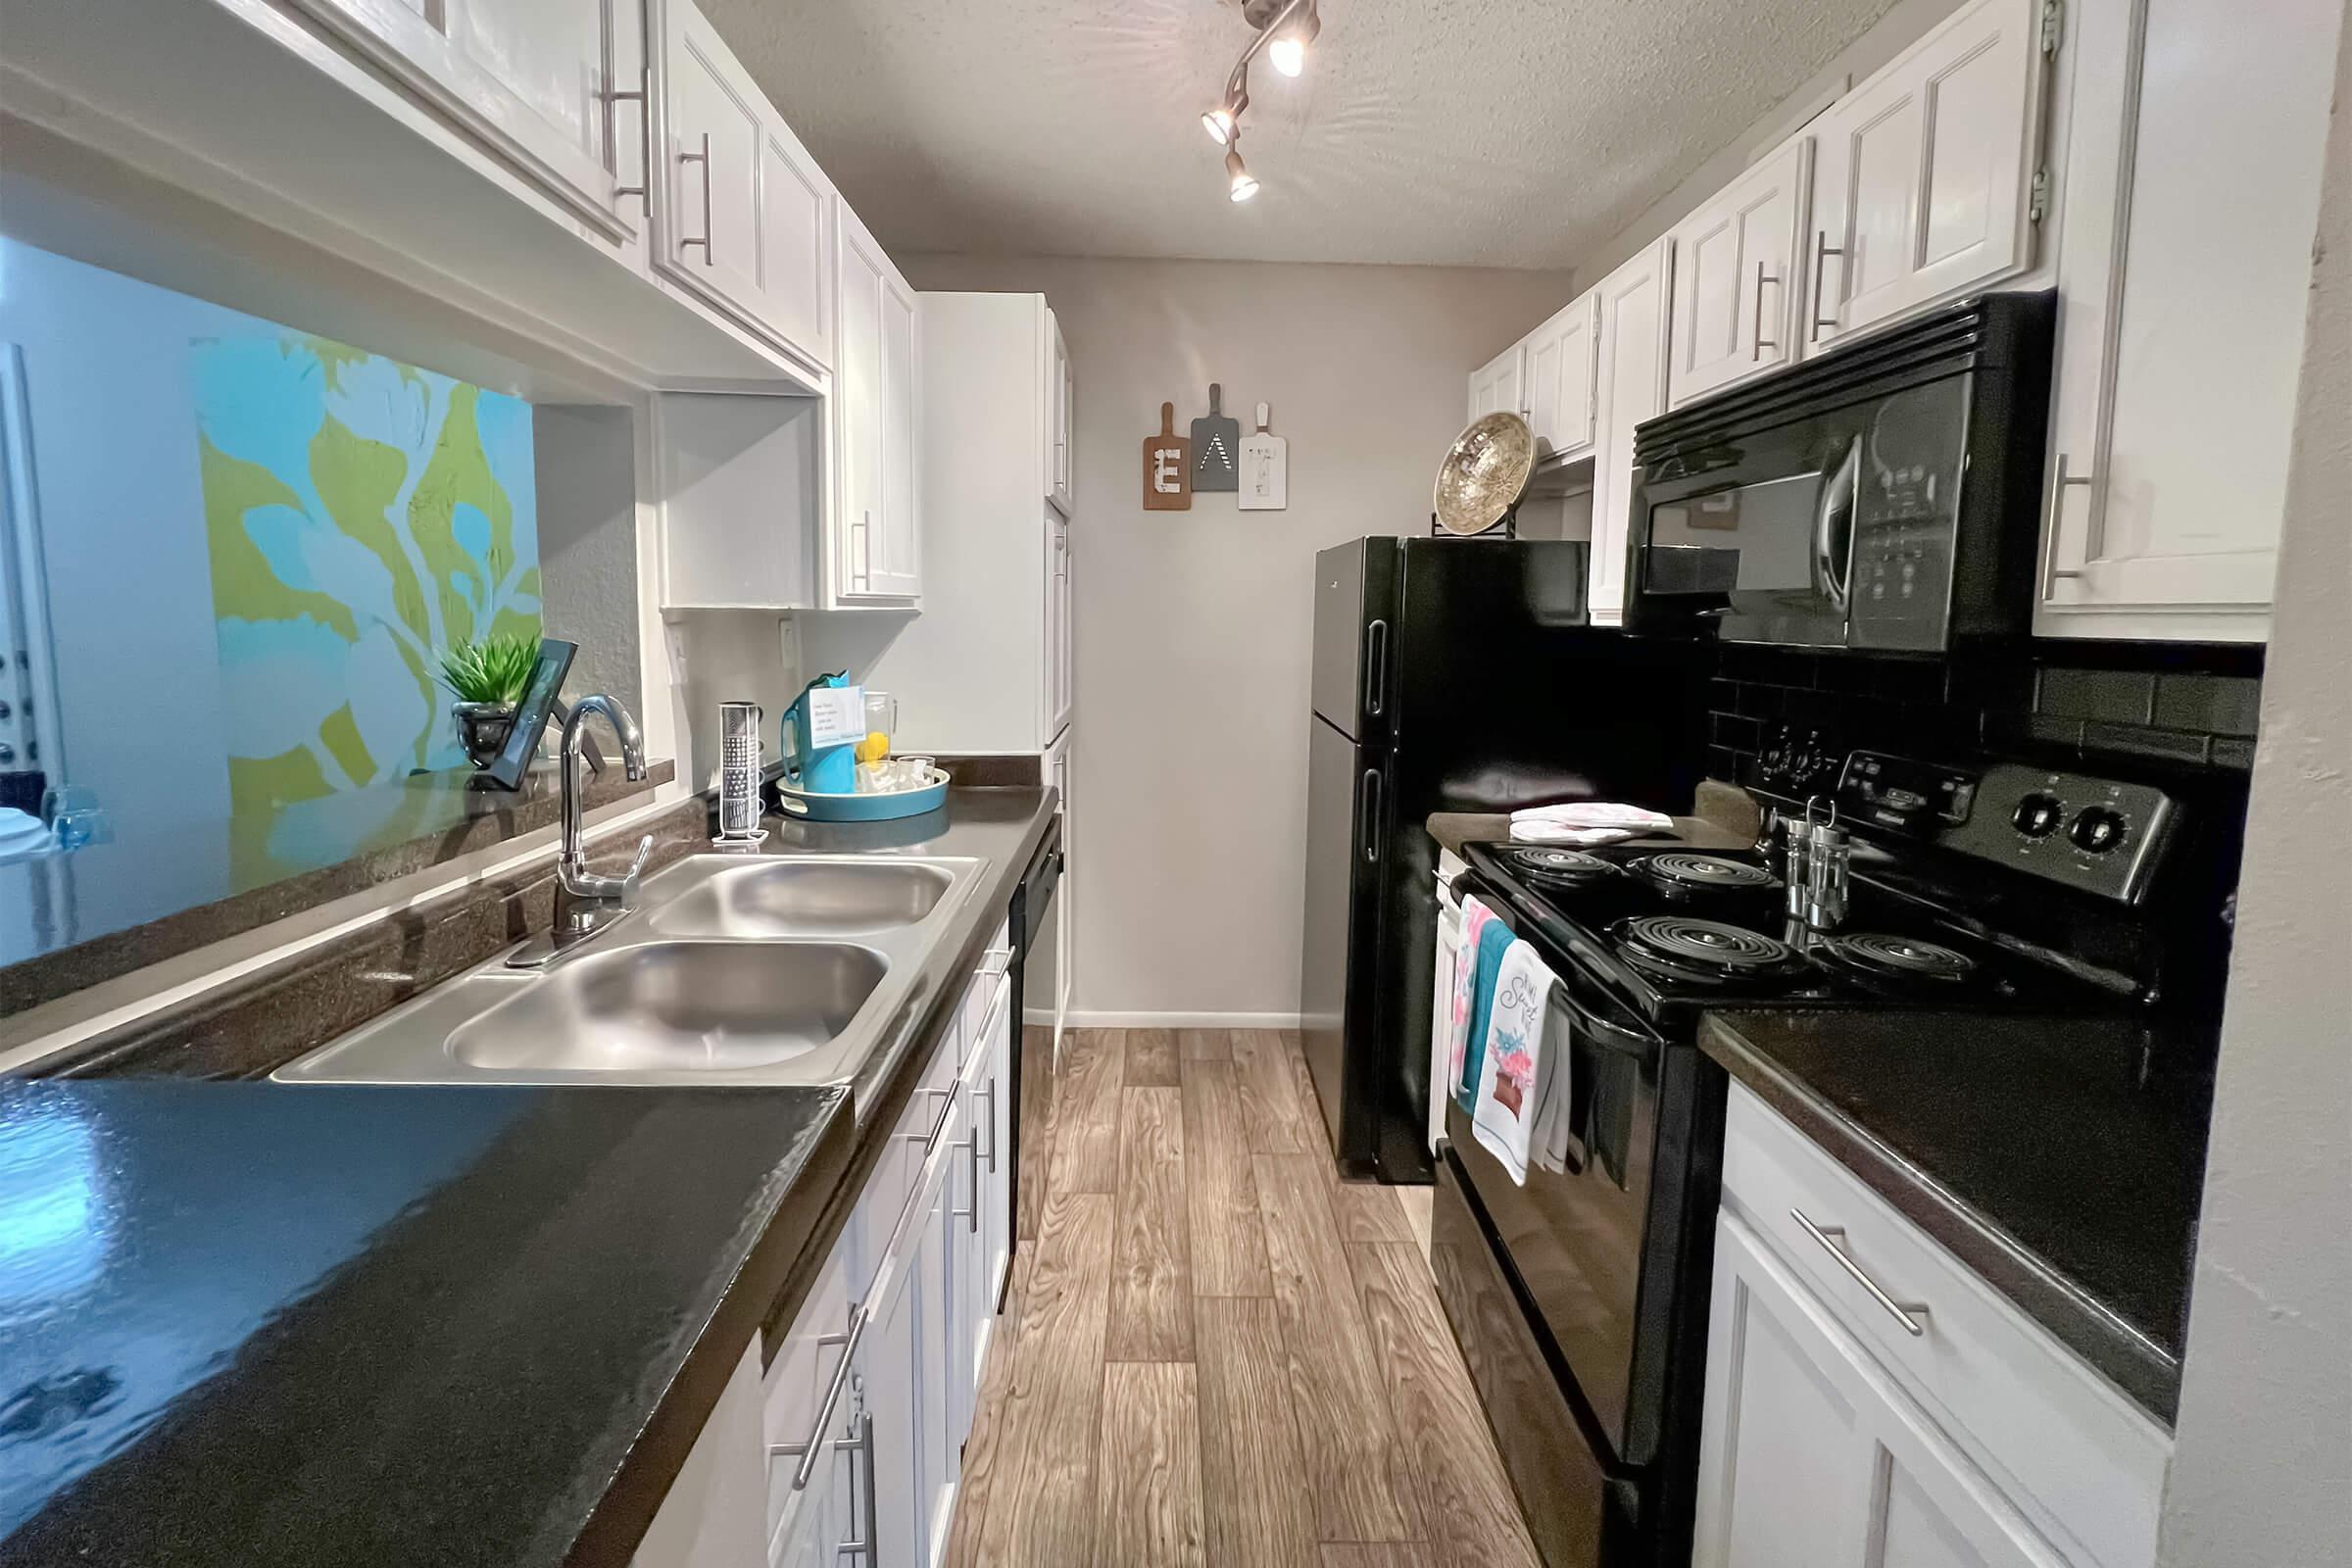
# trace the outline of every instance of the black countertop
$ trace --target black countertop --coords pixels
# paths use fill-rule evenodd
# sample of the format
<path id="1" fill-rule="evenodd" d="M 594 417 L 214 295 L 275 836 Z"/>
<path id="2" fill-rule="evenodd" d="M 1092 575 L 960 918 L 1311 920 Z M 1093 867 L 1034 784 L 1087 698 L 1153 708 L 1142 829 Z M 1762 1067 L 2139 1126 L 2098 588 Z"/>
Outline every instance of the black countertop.
<path id="1" fill-rule="evenodd" d="M 769 818 L 769 853 L 916 852 L 987 858 L 981 886 L 926 956 L 915 996 L 849 1089 L 410 1088 L 97 1079 L 0 1085 L 0 1212 L 55 1219 L 0 1235 L 0 1563 L 626 1563 L 727 1380 L 760 1327 L 794 1315 L 1028 866 L 1054 825 L 1050 788 L 953 789 L 943 809 L 895 823 L 814 824 Z"/>
<path id="2" fill-rule="evenodd" d="M 0 1198 L 11 1218 L 0 1268 L 0 1563 L 537 1564 L 627 1558 L 851 1153 L 853 1124 L 844 1091 L 333 1087 L 102 1081 L 0 1086 Z"/>
<path id="3" fill-rule="evenodd" d="M 2020 1018 L 1963 1014 L 1766 1011 L 1708 1014 L 1699 1037 L 1705 1053 L 2057 1337 L 2169 1425 L 2177 1408 L 2212 1084 L 2206 1075 L 2143 1073 L 2142 1030 L 2123 1019 Z"/>

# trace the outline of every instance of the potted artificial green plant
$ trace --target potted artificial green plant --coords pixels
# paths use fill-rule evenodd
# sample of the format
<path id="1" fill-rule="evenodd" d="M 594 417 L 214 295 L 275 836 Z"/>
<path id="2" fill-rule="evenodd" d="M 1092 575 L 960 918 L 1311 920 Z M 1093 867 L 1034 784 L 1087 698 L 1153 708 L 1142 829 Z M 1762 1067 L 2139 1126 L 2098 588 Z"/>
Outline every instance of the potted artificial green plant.
<path id="1" fill-rule="evenodd" d="M 475 768 L 487 767 L 504 750 L 538 655 L 538 640 L 511 634 L 456 644 L 440 656 L 439 681 L 455 698 L 452 709 L 462 745 Z"/>

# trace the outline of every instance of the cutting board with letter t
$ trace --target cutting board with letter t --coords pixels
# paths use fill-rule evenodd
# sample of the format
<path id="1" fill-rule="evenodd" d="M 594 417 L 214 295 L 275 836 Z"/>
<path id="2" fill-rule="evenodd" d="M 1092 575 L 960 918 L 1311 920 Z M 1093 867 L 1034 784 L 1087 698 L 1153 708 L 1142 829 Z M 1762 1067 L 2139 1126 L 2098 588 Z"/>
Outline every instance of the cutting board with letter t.
<path id="1" fill-rule="evenodd" d="M 1209 414 L 1191 422 L 1191 440 L 1193 455 L 1193 489 L 1197 492 L 1229 492 L 1238 489 L 1238 447 L 1241 436 L 1238 421 L 1221 414 L 1221 384 L 1211 383 L 1209 390 Z"/>
<path id="2" fill-rule="evenodd" d="M 1173 432 L 1173 403 L 1162 403 L 1160 433 L 1147 437 L 1143 445 L 1144 509 L 1152 511 L 1191 509 L 1191 441 Z"/>
<path id="3" fill-rule="evenodd" d="M 1256 405 L 1255 432 L 1242 439 L 1240 453 L 1239 510 L 1285 510 L 1287 506 L 1287 440 L 1268 431 L 1269 406 L 1262 402 Z"/>

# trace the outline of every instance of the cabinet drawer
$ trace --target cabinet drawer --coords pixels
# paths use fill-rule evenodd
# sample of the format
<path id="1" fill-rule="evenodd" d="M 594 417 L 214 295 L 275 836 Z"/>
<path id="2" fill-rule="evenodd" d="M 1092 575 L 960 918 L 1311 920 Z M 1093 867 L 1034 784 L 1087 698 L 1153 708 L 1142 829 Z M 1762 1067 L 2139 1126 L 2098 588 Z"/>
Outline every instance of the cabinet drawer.
<path id="1" fill-rule="evenodd" d="M 984 1050 L 986 1044 L 983 1027 L 1001 993 L 1010 985 L 1007 976 L 1013 951 L 1007 922 L 1001 922 L 991 939 L 959 1006 L 962 1061 Z"/>
<path id="2" fill-rule="evenodd" d="M 811 1436 L 825 1396 L 847 1350 L 855 1291 L 857 1237 L 846 1229 L 784 1337 L 784 1343 L 767 1368 L 762 1393 L 762 1429 L 770 1448 L 768 1529 L 772 1538 L 792 1492 L 789 1481 L 798 1459 L 773 1453 L 774 1446 L 806 1443 Z"/>
<path id="3" fill-rule="evenodd" d="M 2158 1508 L 2173 1443 L 2162 1427 L 1745 1088 L 1734 1083 L 1727 1119 L 1722 1198 L 1835 1312 L 1848 1329 L 2075 1561 L 2109 1568 L 2140 1568 L 2154 1560 Z M 1916 1335 L 1849 1274 L 1797 1217 L 1799 1213 L 1838 1243 L 1895 1302 L 1927 1307 Z"/>
<path id="4" fill-rule="evenodd" d="M 858 1237 L 854 1290 L 862 1296 L 884 1261 L 930 1152 L 945 1133 L 940 1130 L 962 1055 L 962 1030 L 959 1018 L 936 1047 L 872 1169 L 848 1229 Z"/>

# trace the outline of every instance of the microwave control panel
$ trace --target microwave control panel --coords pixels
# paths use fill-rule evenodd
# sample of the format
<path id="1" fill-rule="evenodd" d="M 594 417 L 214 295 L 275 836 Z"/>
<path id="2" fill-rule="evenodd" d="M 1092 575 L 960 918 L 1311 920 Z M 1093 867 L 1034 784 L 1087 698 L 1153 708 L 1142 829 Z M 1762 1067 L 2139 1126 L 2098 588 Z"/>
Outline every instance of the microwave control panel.
<path id="1" fill-rule="evenodd" d="M 1975 770 L 1928 763 L 1875 752 L 1856 751 L 1847 758 L 1836 794 L 1841 812 L 1866 822 L 2123 903 L 2137 903 L 2146 894 L 2178 817 L 2174 799 L 2149 786 L 2003 762 Z"/>

